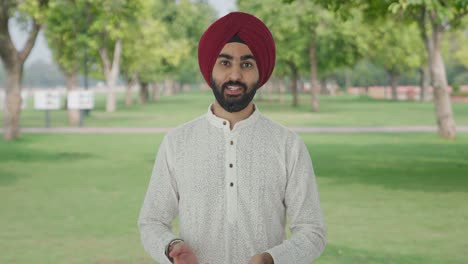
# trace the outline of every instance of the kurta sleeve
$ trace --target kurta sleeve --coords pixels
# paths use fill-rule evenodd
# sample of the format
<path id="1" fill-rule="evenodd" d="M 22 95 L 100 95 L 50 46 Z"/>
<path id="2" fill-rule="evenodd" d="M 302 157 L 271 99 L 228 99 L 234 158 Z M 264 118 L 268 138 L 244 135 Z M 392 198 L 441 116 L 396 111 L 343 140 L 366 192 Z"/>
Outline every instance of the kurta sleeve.
<path id="1" fill-rule="evenodd" d="M 171 221 L 178 215 L 178 193 L 177 186 L 172 167 L 171 147 L 167 135 L 160 146 L 156 159 L 149 184 L 140 213 L 138 223 L 142 243 L 145 250 L 150 254 L 152 258 L 162 264 L 170 263 L 164 253 L 166 245 L 172 240 L 176 238 L 172 231 Z"/>
<path id="2" fill-rule="evenodd" d="M 326 230 L 322 212 L 320 205 L 319 196 L 317 185 L 311 159 L 304 142 L 298 137 L 294 145 L 289 153 L 291 155 L 287 164 L 288 172 L 288 180 L 286 190 L 284 203 L 286 208 L 286 213 L 290 220 L 290 228 L 292 235 L 288 240 L 283 241 L 283 243 L 266 251 L 273 257 L 275 264 L 309 264 L 320 256 L 325 247 L 326 241 Z"/>

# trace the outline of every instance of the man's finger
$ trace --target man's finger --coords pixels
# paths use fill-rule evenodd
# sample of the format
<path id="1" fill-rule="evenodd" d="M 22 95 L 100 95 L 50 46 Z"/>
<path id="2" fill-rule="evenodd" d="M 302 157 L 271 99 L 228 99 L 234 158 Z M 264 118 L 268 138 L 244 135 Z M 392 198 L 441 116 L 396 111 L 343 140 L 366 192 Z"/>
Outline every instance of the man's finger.
<path id="1" fill-rule="evenodd" d="M 179 255 L 183 252 L 184 246 L 183 247 L 183 242 L 179 243 L 178 243 L 174 245 L 169 254 L 170 257 L 175 257 Z"/>

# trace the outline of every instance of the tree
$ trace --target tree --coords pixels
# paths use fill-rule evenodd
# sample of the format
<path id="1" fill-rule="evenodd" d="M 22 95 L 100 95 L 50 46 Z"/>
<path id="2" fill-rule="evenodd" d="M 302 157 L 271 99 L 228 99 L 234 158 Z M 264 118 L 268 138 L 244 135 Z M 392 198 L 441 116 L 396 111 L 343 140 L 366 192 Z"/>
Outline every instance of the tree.
<path id="1" fill-rule="evenodd" d="M 457 92 L 460 86 L 468 84 L 468 17 L 466 17 L 465 22 L 465 27 L 460 30 L 448 32 L 443 45 L 443 49 L 442 53 L 444 57 L 444 61 L 446 62 L 447 78 L 449 85 L 451 85 L 455 92 Z"/>
<path id="2" fill-rule="evenodd" d="M 369 28 L 363 26 L 362 13 L 360 9 L 351 9 L 349 18 L 345 19 L 327 10 L 327 15 L 317 30 L 316 51 L 318 74 L 326 85 L 326 77 L 334 77 L 338 71 L 345 70 L 353 66 L 370 51 L 369 44 L 370 32 Z"/>
<path id="3" fill-rule="evenodd" d="M 137 24 L 138 17 L 142 9 L 142 0 L 89 0 L 91 13 L 89 32 L 90 39 L 89 44 L 90 48 L 94 50 L 98 55 L 101 60 L 101 67 L 104 73 L 108 90 L 106 104 L 106 112 L 114 112 L 116 109 L 116 93 L 115 88 L 120 71 L 120 63 L 123 46 L 123 40 L 128 32 L 131 32 Z"/>
<path id="4" fill-rule="evenodd" d="M 201 79 L 198 68 L 197 48 L 199 40 L 204 31 L 212 21 L 216 18 L 214 9 L 204 0 L 195 1 L 185 0 L 178 1 L 168 0 L 160 0 L 153 10 L 153 17 L 158 17 L 166 26 L 170 36 L 169 40 L 173 42 L 172 47 L 166 54 L 166 58 L 162 61 L 163 71 L 159 72 L 158 76 L 163 77 L 165 81 L 166 94 L 172 94 L 174 86 L 180 83 L 191 83 Z"/>
<path id="5" fill-rule="evenodd" d="M 392 19 L 399 19 L 418 23 L 420 34 L 426 48 L 434 93 L 434 102 L 439 135 L 445 138 L 453 139 L 456 135 L 456 129 L 449 92 L 447 88 L 447 82 L 445 66 L 441 52 L 444 35 L 448 30 L 453 30 L 459 27 L 463 18 L 468 14 L 468 1 L 464 0 L 390 0 L 386 1 L 376 0 L 354 0 L 350 1 L 332 0 L 313 0 L 327 7 L 336 11 L 340 10 L 345 12 L 355 6 L 362 6 L 366 11 L 367 17 L 374 18 L 382 15 L 388 17 L 391 13 L 395 14 Z"/>
<path id="6" fill-rule="evenodd" d="M 279 0 L 269 0 L 269 2 L 260 4 L 249 1 L 239 1 L 239 8 L 252 12 L 263 20 L 271 30 L 275 39 L 277 47 L 277 73 L 285 73 L 285 65 L 290 70 L 292 87 L 295 87 L 296 80 L 300 73 L 310 75 L 311 85 L 311 111 L 319 111 L 320 107 L 318 96 L 320 90 L 319 83 L 320 76 L 324 77 L 338 69 L 354 65 L 361 56 L 365 48 L 360 45 L 365 44 L 361 39 L 360 29 L 355 24 L 359 22 L 360 14 L 356 12 L 355 20 L 344 21 L 331 12 L 312 2 L 303 0 L 291 1 L 293 3 L 285 3 Z M 297 96 L 294 96 L 293 105 L 297 105 Z M 296 88 L 292 88 L 293 95 L 295 95 Z"/>
<path id="7" fill-rule="evenodd" d="M 198 73 L 196 50 L 199 37 L 214 16 L 211 16 L 212 12 L 207 3 L 203 2 L 181 1 L 177 3 L 170 1 L 147 1 L 138 19 L 139 26 L 126 35 L 127 48 L 123 53 L 123 69 L 127 77 L 137 76 L 140 83 L 140 102 L 144 103 L 149 100 L 149 87 L 152 83 L 154 88 L 153 95 L 153 100 L 157 100 L 159 89 L 158 83 L 164 80 L 171 80 L 166 83 L 173 83 L 174 78 L 185 82 L 193 81 Z"/>
<path id="8" fill-rule="evenodd" d="M 390 4 L 389 9 L 395 13 L 401 12 L 400 14 L 418 22 L 420 29 L 422 38 L 425 44 L 429 60 L 429 64 L 432 80 L 432 85 L 434 89 L 434 100 L 439 134 L 443 137 L 453 139 L 456 135 L 456 125 L 454 120 L 450 96 L 448 89 L 445 66 L 441 52 L 444 33 L 452 28 L 456 28 L 463 17 L 468 14 L 468 2 L 464 0 L 450 0 L 446 1 L 422 0 L 424 1 L 408 0 L 406 1 L 400 0 Z"/>
<path id="9" fill-rule="evenodd" d="M 307 55 L 308 47 L 308 36 L 304 32 L 305 28 L 301 26 L 297 17 L 296 10 L 296 6 L 289 4 L 285 4 L 278 0 L 268 0 L 270 1 L 260 3 L 253 1 L 239 1 L 239 6 L 240 10 L 244 10 L 252 13 L 260 18 L 265 23 L 272 33 L 275 40 L 276 48 L 276 63 L 274 75 L 283 77 L 289 75 L 289 82 L 290 90 L 293 95 L 292 106 L 298 106 L 298 93 L 297 82 L 300 77 L 300 73 L 304 72 L 307 67 L 309 59 Z"/>
<path id="10" fill-rule="evenodd" d="M 413 24 L 405 25 L 396 21 L 385 19 L 382 20 L 373 24 L 372 29 L 372 43 L 373 49 L 369 49 L 369 54 L 372 61 L 386 70 L 389 77 L 392 90 L 392 99 L 397 101 L 397 88 L 399 79 L 403 73 L 419 67 L 422 63 L 422 58 L 419 50 L 423 49 L 421 40 L 418 37 L 418 30 L 417 25 Z"/>
<path id="11" fill-rule="evenodd" d="M 197 52 L 199 39 L 205 30 L 216 18 L 216 13 L 212 6 L 205 0 L 192 1 L 190 0 L 179 0 L 175 6 L 176 10 L 174 18 L 168 23 L 168 27 L 175 40 L 184 40 L 187 53 L 179 63 L 175 64 L 173 70 L 173 75 L 178 82 L 182 83 L 194 83 L 197 81 L 203 81 L 199 72 Z"/>
<path id="12" fill-rule="evenodd" d="M 167 53 L 171 53 L 172 43 L 169 33 L 165 24 L 158 18 L 153 16 L 153 12 L 157 2 L 144 1 L 143 4 L 142 12 L 139 14 L 136 25 L 133 30 L 126 33 L 123 39 L 126 47 L 122 54 L 122 71 L 127 83 L 126 104 L 128 107 L 131 103 L 131 87 L 140 82 L 139 103 L 146 103 L 149 98 L 149 92 L 148 88 L 150 83 L 158 79 L 161 74 L 163 61 Z"/>
<path id="13" fill-rule="evenodd" d="M 5 140 L 13 140 L 19 138 L 20 134 L 19 124 L 21 111 L 21 83 L 24 63 L 32 50 L 43 20 L 43 16 L 44 12 L 47 7 L 48 0 L 28 0 L 24 1 L 6 0 L 0 1 L 0 56 L 7 74 L 6 83 L 6 101 L 4 115 L 4 136 Z M 23 47 L 19 50 L 17 50 L 11 38 L 8 26 L 9 19 L 14 19 L 15 16 L 21 18 L 25 24 L 29 29 L 28 37 Z"/>
<path id="14" fill-rule="evenodd" d="M 55 61 L 59 66 L 65 76 L 65 80 L 67 91 L 71 91 L 78 88 L 78 76 L 82 64 L 85 58 L 85 54 L 88 40 L 87 31 L 89 16 L 89 3 L 84 0 L 51 0 L 45 28 L 45 33 Z M 80 120 L 80 110 L 76 109 L 68 109 L 68 115 L 69 125 L 78 125 Z"/>

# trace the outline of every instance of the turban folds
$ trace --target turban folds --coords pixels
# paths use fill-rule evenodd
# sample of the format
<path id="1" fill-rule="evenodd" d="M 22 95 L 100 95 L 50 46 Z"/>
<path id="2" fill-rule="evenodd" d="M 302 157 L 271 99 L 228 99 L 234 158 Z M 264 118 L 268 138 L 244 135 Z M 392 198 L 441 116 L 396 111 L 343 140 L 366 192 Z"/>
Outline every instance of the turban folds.
<path id="1" fill-rule="evenodd" d="M 258 84 L 260 88 L 268 79 L 271 75 L 275 65 L 275 44 L 272 34 L 263 22 L 255 16 L 241 12 L 232 12 L 220 18 L 208 27 L 200 39 L 198 49 L 198 61 L 201 72 L 206 82 L 211 85 L 212 70 L 219 54 L 223 48 L 225 44 L 229 42 L 232 37 L 236 35 L 247 45 L 252 52 L 255 58 L 259 73 L 259 80 Z"/>

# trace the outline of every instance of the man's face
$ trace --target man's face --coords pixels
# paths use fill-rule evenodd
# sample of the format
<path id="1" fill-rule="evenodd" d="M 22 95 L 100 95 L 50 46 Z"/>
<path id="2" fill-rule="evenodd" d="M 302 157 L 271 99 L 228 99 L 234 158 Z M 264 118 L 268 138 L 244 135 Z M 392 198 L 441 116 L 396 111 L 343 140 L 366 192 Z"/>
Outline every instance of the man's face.
<path id="1" fill-rule="evenodd" d="M 228 112 L 239 112 L 249 105 L 253 98 L 258 87 L 259 75 L 258 68 L 254 57 L 247 45 L 237 42 L 232 42 L 225 45 L 218 56 L 212 72 L 212 89 L 218 103 Z"/>

